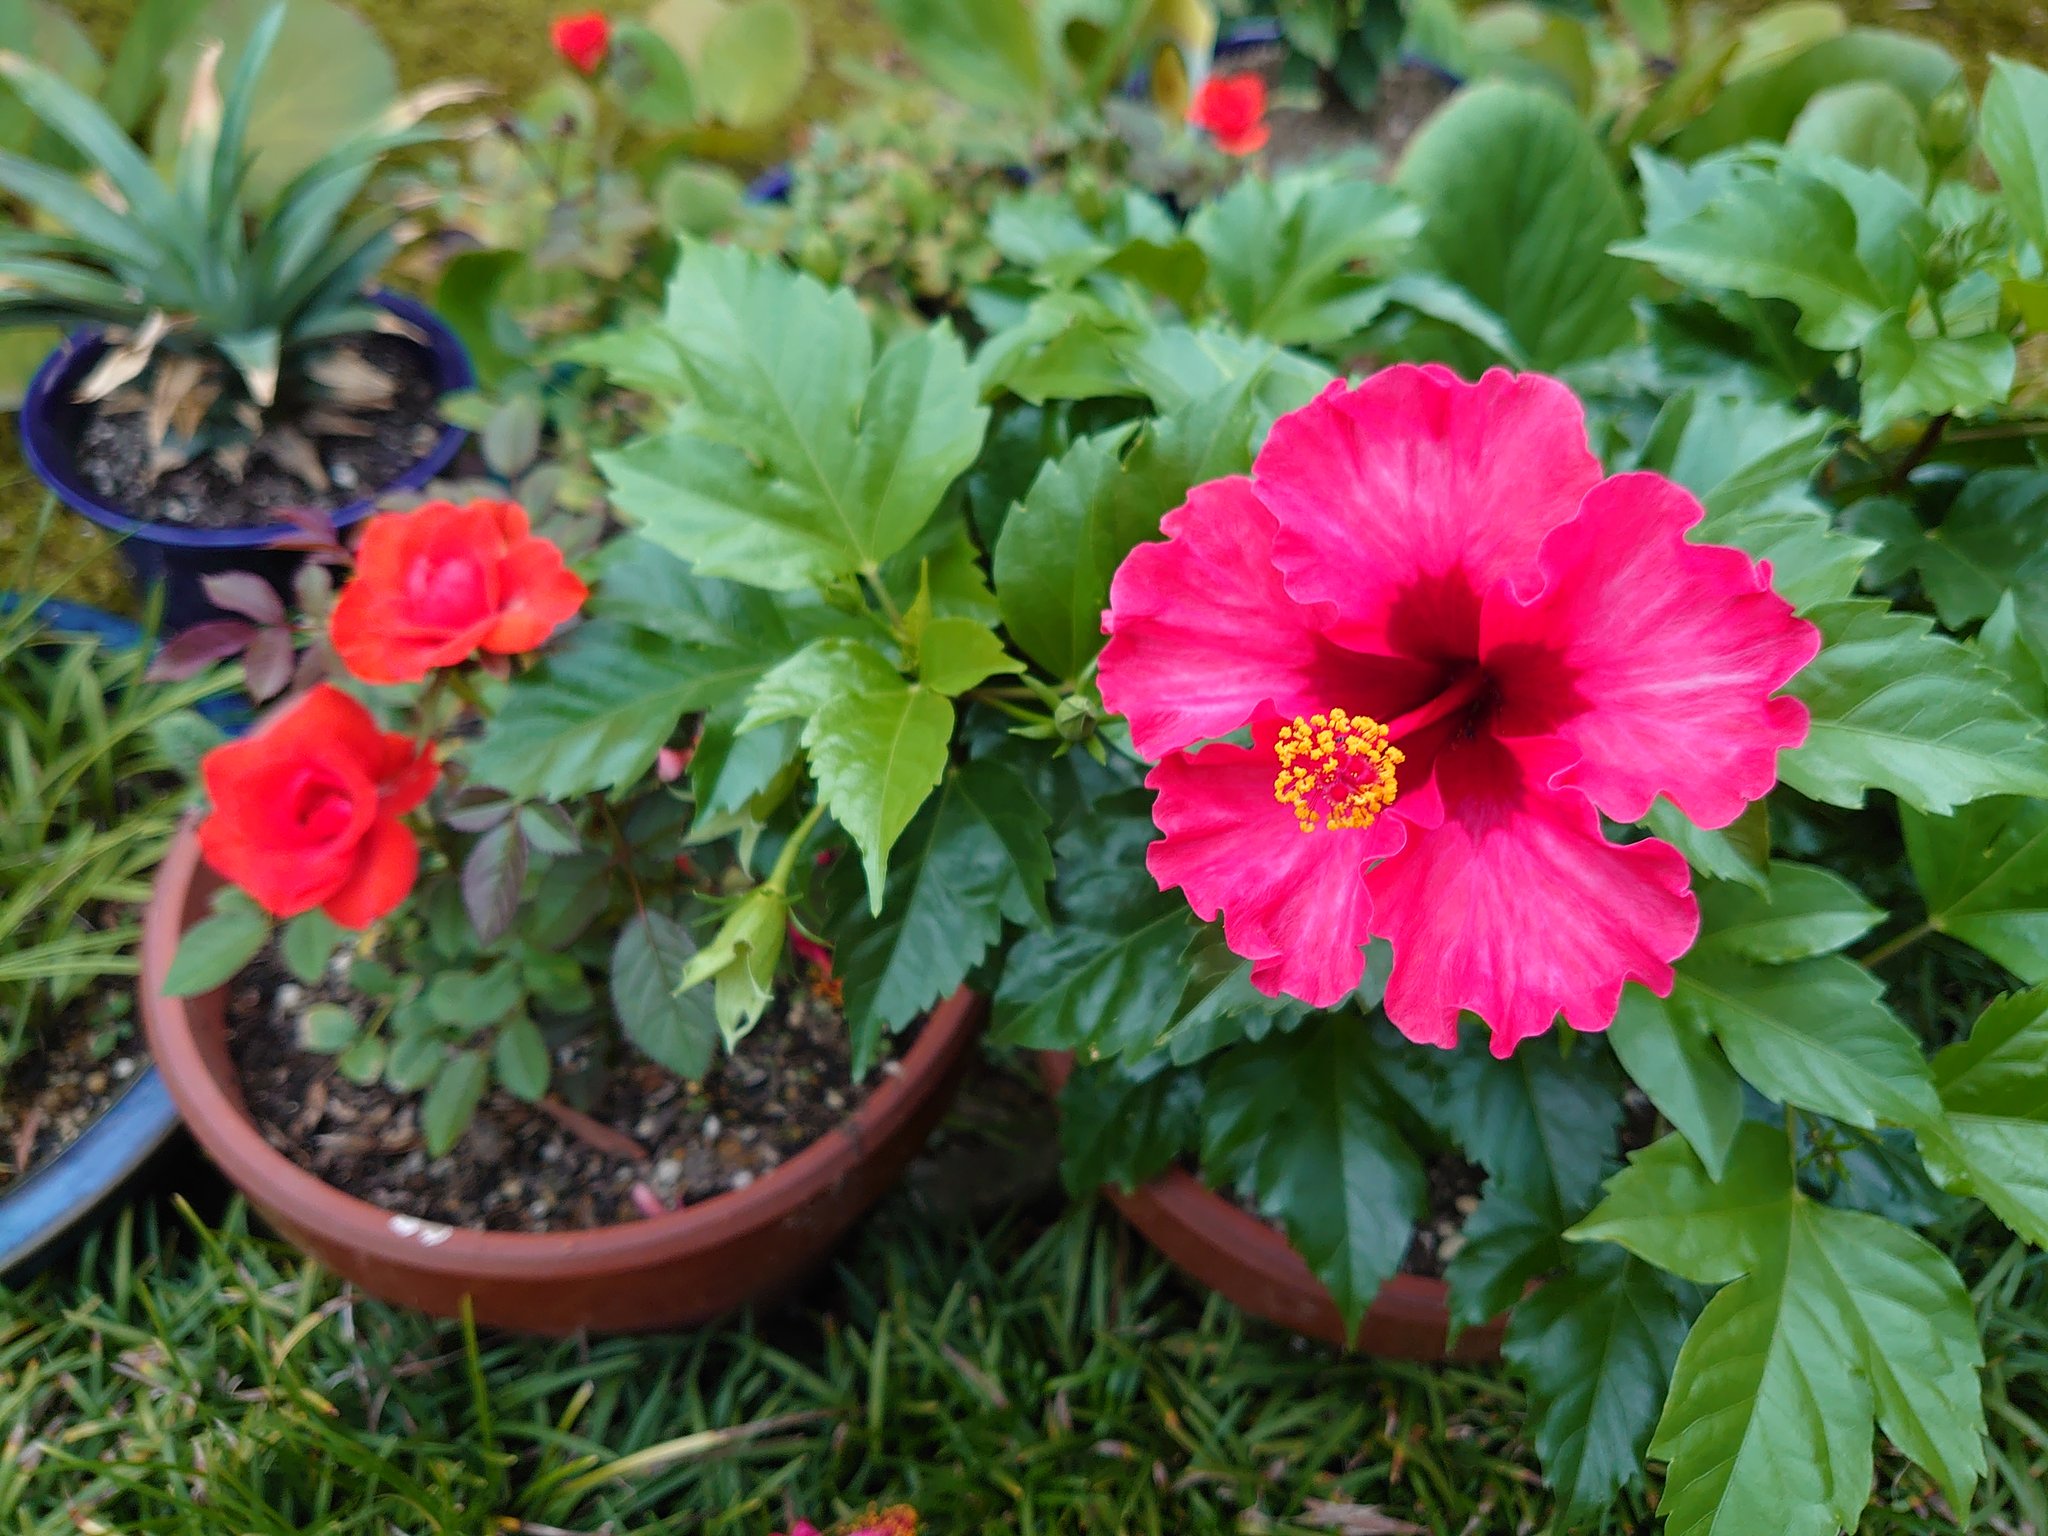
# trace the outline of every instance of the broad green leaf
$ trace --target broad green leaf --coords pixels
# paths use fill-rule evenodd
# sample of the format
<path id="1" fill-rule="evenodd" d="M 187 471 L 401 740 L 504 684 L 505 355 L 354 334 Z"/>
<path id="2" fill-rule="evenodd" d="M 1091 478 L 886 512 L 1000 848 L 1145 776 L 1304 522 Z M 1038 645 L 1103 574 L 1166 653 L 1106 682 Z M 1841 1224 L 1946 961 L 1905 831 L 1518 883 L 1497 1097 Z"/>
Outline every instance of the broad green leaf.
<path id="1" fill-rule="evenodd" d="M 1202 1163 L 1211 1180 L 1236 1182 L 1265 1216 L 1281 1224 L 1292 1245 L 1329 1289 L 1347 1328 L 1354 1328 L 1386 1279 L 1397 1271 L 1427 1199 L 1422 1163 L 1398 1131 L 1389 1092 L 1375 1065 L 1378 1046 L 1354 1017 L 1324 1015 L 1297 1031 L 1235 1048 L 1218 1059 L 1206 1075 Z"/>
<path id="2" fill-rule="evenodd" d="M 283 927 L 279 936 L 280 955 L 295 978 L 303 984 L 311 986 L 325 979 L 328 965 L 346 932 L 317 908 L 294 918 Z"/>
<path id="3" fill-rule="evenodd" d="M 1993 469 L 1972 473 L 1939 525 L 1927 529 L 1909 507 L 1898 501 L 1866 501 L 1851 509 L 1853 517 L 1887 540 L 1886 556 L 1917 568 L 1942 624 L 1954 630 L 1989 616 L 2015 581 L 2021 566 L 2040 548 L 2043 520 L 2048 517 L 2048 475 L 2035 470 Z"/>
<path id="4" fill-rule="evenodd" d="M 1941 819 L 1903 808 L 1901 819 L 1907 853 L 1927 909 L 1927 924 L 1991 957 L 2030 985 L 2048 981 L 2048 805 L 2038 800 L 1999 799 L 1983 800 Z"/>
<path id="5" fill-rule="evenodd" d="M 1972 416 L 2006 403 L 2011 394 L 2017 363 L 2013 342 L 2003 334 L 1919 337 L 1911 333 L 1904 318 L 1895 314 L 1878 325 L 1865 340 L 1862 367 L 1862 432 L 1873 440 L 1899 422 L 1949 414 Z"/>
<path id="6" fill-rule="evenodd" d="M 2048 715 L 2048 670 L 2021 621 L 2016 592 L 2005 592 L 1977 635 L 1977 644 L 1984 658 L 2000 672 L 2005 690 L 2026 709 L 2037 716 Z"/>
<path id="7" fill-rule="evenodd" d="M 528 1103 L 537 1101 L 546 1093 L 552 1073 L 552 1064 L 542 1032 L 530 1019 L 520 1017 L 512 1020 L 497 1032 L 493 1045 L 493 1067 L 498 1081 L 513 1095 Z"/>
<path id="8" fill-rule="evenodd" d="M 1822 629 L 1826 648 L 1791 682 L 1789 691 L 1810 706 L 1813 727 L 1805 745 L 1781 758 L 1781 778 L 1800 792 L 1832 805 L 1858 806 L 1869 788 L 1886 788 L 1917 809 L 1939 813 L 1993 794 L 2048 794 L 2048 758 L 2035 721 L 2002 690 L 2000 676 L 1963 644 L 1933 635 L 1931 621 L 1871 600 L 1823 604 L 1807 614 Z"/>
<path id="9" fill-rule="evenodd" d="M 607 620 L 581 624 L 549 648 L 539 665 L 516 680 L 468 759 L 475 779 L 520 797 L 562 800 L 631 783 L 645 773 L 686 714 L 713 707 L 751 685 L 762 669 L 759 657 L 751 653 L 700 646 Z"/>
<path id="10" fill-rule="evenodd" d="M 1422 213 L 1397 191 L 1376 182 L 1304 171 L 1270 181 L 1250 176 L 1196 213 L 1187 231 L 1208 258 L 1211 283 L 1228 315 L 1240 329 L 1289 347 L 1341 343 L 1358 333 L 1386 302 L 1373 297 L 1361 263 L 1385 263 L 1411 244 L 1422 228 Z"/>
<path id="11" fill-rule="evenodd" d="M 1867 1130 L 1882 1120 L 1913 1127 L 1936 1117 L 1940 1110 L 1917 1038 L 1882 1002 L 1883 984 L 1866 969 L 1843 957 L 1830 955 L 1780 966 L 1762 966 L 1723 954 L 1700 952 L 1682 962 L 1668 1007 L 1714 1035 L 1741 1076 L 1773 1100 L 1835 1117 Z"/>
<path id="12" fill-rule="evenodd" d="M 1007 653 L 1001 641 L 989 626 L 970 618 L 941 616 L 930 621 L 919 641 L 918 676 L 928 686 L 949 697 L 959 695 L 991 677 L 1020 671 L 1018 662 Z"/>
<path id="13" fill-rule="evenodd" d="M 1203 1120 L 1204 1083 L 1197 1072 L 1167 1068 L 1139 1079 L 1120 1063 L 1078 1064 L 1059 1099 L 1062 1175 L 1070 1192 L 1078 1198 L 1106 1184 L 1133 1190 L 1199 1147 Z"/>
<path id="14" fill-rule="evenodd" d="M 1622 1112 L 1618 1083 L 1608 1056 L 1594 1041 L 1578 1041 L 1568 1056 L 1553 1036 L 1525 1042 L 1506 1060 L 1496 1060 L 1480 1047 L 1461 1049 L 1444 1063 L 1445 1079 L 1441 1113 L 1463 1152 L 1486 1169 L 1495 1181 L 1514 1186 L 1568 1219 L 1590 1203 L 1616 1147 L 1616 1131 Z"/>
<path id="15" fill-rule="evenodd" d="M 1703 928 L 1694 954 L 1725 954 L 1766 964 L 1778 964 L 1829 954 L 1848 946 L 1882 922 L 1886 914 L 1868 902 L 1852 884 L 1828 869 L 1790 861 L 1772 861 L 1767 891 L 1710 881 L 1697 891 Z"/>
<path id="16" fill-rule="evenodd" d="M 1549 1203 L 1493 1178 L 1462 1228 L 1463 1243 L 1445 1265 L 1450 1323 L 1456 1331 L 1486 1322 L 1517 1304 L 1533 1281 L 1556 1269 L 1564 1258 L 1563 1231 L 1567 1223 Z"/>
<path id="17" fill-rule="evenodd" d="M 1119 428 L 1084 439 L 1044 467 L 1005 522 L 991 562 L 1004 623 L 1015 644 L 1049 671 L 1066 679 L 1079 676 L 1104 643 L 1101 624 L 1115 570 L 1134 546 L 1157 536 L 1162 517 L 1184 501 L 1193 485 L 1250 468 L 1254 436 L 1271 422 L 1261 392 L 1271 377 L 1262 363 L 1200 398 L 1136 428 Z"/>
<path id="18" fill-rule="evenodd" d="M 1029 113 L 1042 109 L 1047 97 L 1046 73 L 1030 11 L 1024 0 L 978 0 L 967 6 L 952 0 L 878 0 L 878 7 L 917 63 L 944 91 L 979 105 Z"/>
<path id="19" fill-rule="evenodd" d="M 1768 887 L 1767 863 L 1769 844 L 1768 814 L 1764 801 L 1753 803 L 1736 821 L 1726 828 L 1711 830 L 1700 828 L 1661 796 L 1652 806 L 1644 824 L 1653 835 L 1677 847 L 1695 871 L 1719 881 L 1736 882 L 1760 891 Z"/>
<path id="20" fill-rule="evenodd" d="M 832 878 L 855 889 L 837 891 L 836 908 L 844 915 L 829 933 L 834 942 L 834 971 L 844 984 L 846 1018 L 855 1042 L 856 1063 L 868 1061 L 885 1031 L 900 1030 L 958 987 L 1001 937 L 1005 921 L 1026 927 L 1046 925 L 1045 888 L 1054 871 L 1046 834 L 1050 819 L 1020 776 L 997 761 L 981 760 L 952 770 L 897 847 L 878 917 L 861 900 L 850 864 Z"/>
<path id="21" fill-rule="evenodd" d="M 1829 1536 L 1858 1524 L 1871 1482 L 1873 1418 L 1902 1451 L 1937 1477 L 1956 1509 L 1967 1509 L 1983 1466 L 1983 1412 L 1977 1378 L 1983 1358 L 1969 1296 L 1950 1262 L 1922 1238 L 1880 1217 L 1818 1205 L 1797 1189 L 1784 1132 L 1753 1122 L 1743 1128 L 1725 1178 L 1717 1184 L 1674 1137 L 1639 1155 L 1609 1184 L 1609 1197 L 1572 1235 L 1615 1242 L 1649 1262 L 1702 1283 L 1730 1282 L 1702 1312 L 1681 1352 L 1651 1453 L 1670 1462 L 1660 1513 L 1675 1536 L 1766 1530 L 1797 1536 Z"/>
<path id="22" fill-rule="evenodd" d="M 1990 78 L 1984 89 L 1979 126 L 1979 145 L 1996 174 L 2013 222 L 2038 251 L 2048 252 L 2048 73 L 2029 63 L 1993 56 Z"/>
<path id="23" fill-rule="evenodd" d="M 976 403 L 964 352 L 948 327 L 902 334 L 877 359 L 867 321 L 855 297 L 740 249 L 689 242 L 669 288 L 668 329 L 694 397 L 678 409 L 668 430 L 598 457 L 622 514 L 647 537 L 692 562 L 700 572 L 789 591 L 877 567 L 923 529 L 951 482 L 971 464 L 981 444 L 988 413 Z"/>
<path id="24" fill-rule="evenodd" d="M 1940 1122 L 1919 1131 L 1920 1146 L 1930 1168 L 1946 1190 L 1983 1199 L 2010 1228 L 2036 1246 L 2048 1245 L 2048 991 L 2038 989 L 1997 999 L 1974 1024 L 1968 1038 L 1945 1048 L 1934 1059 L 1933 1072 L 1946 1114 Z"/>
<path id="25" fill-rule="evenodd" d="M 1286 998 L 1274 998 L 1258 990 L 1251 980 L 1252 963 L 1230 951 L 1219 930 L 1211 926 L 1198 935 L 1184 954 L 1185 990 L 1159 1046 L 1176 1066 L 1186 1066 L 1243 1041 L 1263 1039 L 1277 1028 L 1295 1027 L 1308 1012 L 1305 1006 Z"/>
<path id="26" fill-rule="evenodd" d="M 1608 1039 L 1624 1070 L 1658 1110 L 1685 1138 L 1712 1177 L 1721 1177 L 1745 1114 L 1742 1081 L 1695 1011 L 1673 1006 L 1636 982 L 1627 985 Z"/>
<path id="27" fill-rule="evenodd" d="M 851 693 L 884 692 L 904 686 L 896 667 L 869 643 L 838 637 L 818 639 L 763 674 L 747 696 L 746 708 L 737 728 L 742 735 L 782 720 L 808 721 L 834 699 Z"/>
<path id="28" fill-rule="evenodd" d="M 462 903 L 478 942 L 492 946 L 516 924 L 524 901 L 529 847 L 515 822 L 508 821 L 493 827 L 478 838 L 462 862 L 460 884 Z"/>
<path id="29" fill-rule="evenodd" d="M 501 1022 L 519 1007 L 524 995 L 519 970 L 509 963 L 501 963 L 480 974 L 454 970 L 439 973 L 424 993 L 427 1009 L 436 1022 L 466 1030 Z"/>
<path id="30" fill-rule="evenodd" d="M 678 945 L 656 958 L 686 960 L 676 986 L 685 993 L 710 981 L 715 1025 L 730 1051 L 754 1028 L 774 1000 L 776 976 L 786 946 L 790 919 L 788 896 L 771 884 L 758 885 L 733 905 L 710 943 L 683 957 Z"/>
<path id="31" fill-rule="evenodd" d="M 190 997 L 209 992 L 231 980 L 261 951 L 271 934 L 270 917 L 238 891 L 225 889 L 216 898 L 210 916 L 189 928 L 182 937 L 162 987 L 165 997 Z"/>
<path id="32" fill-rule="evenodd" d="M 1433 117 L 1407 149 L 1395 181 L 1427 215 L 1423 240 L 1436 268 L 1505 321 L 1532 366 L 1548 370 L 1610 351 L 1635 334 L 1630 302 L 1638 287 L 1635 273 L 1608 249 L 1634 232 L 1626 200 L 1601 146 L 1572 107 L 1550 92 L 1520 85 L 1486 84 L 1463 91 Z"/>
<path id="33" fill-rule="evenodd" d="M 1511 1319 L 1502 1354 L 1526 1385 L 1530 1400 L 1530 1431 L 1547 1479 L 1568 1511 L 1591 1511 L 1638 1477 L 1681 1347 L 1698 1305 L 1681 1284 L 1632 1256 L 1604 1245 L 1579 1251 L 1569 1273 L 1552 1279 L 1521 1302 Z"/>
<path id="34" fill-rule="evenodd" d="M 1689 161 L 1753 140 L 1783 141 L 1811 97 L 1831 87 L 1859 80 L 1881 80 L 1898 89 L 1923 115 L 1940 95 L 1960 80 L 1961 70 L 1954 58 L 1936 44 L 1895 31 L 1858 27 L 1804 49 L 1774 65 L 1733 80 L 1671 142 L 1669 151 Z"/>
<path id="35" fill-rule="evenodd" d="M 620 930 L 610 960 L 610 994 L 614 1012 L 628 1038 L 649 1057 L 688 1081 L 698 1081 L 708 1072 L 719 1035 L 711 997 L 701 988 L 682 989 L 682 977 L 697 949 L 687 932 L 667 915 L 651 909 L 634 914 Z"/>
<path id="36" fill-rule="evenodd" d="M 298 1021 L 298 1041 L 304 1049 L 323 1054 L 338 1054 L 353 1045 L 362 1033 L 362 1024 L 348 1009 L 337 1004 L 323 1003 L 308 1008 Z"/>
<path id="37" fill-rule="evenodd" d="M 420 1105 L 420 1121 L 428 1154 L 437 1158 L 450 1152 L 468 1129 L 489 1083 L 489 1066 L 482 1051 L 464 1050 L 451 1055 L 439 1068 Z"/>
<path id="38" fill-rule="evenodd" d="M 1649 263 L 1677 282 L 1792 302 L 1801 310 L 1800 336 L 1814 346 L 1837 351 L 1859 346 L 1887 313 L 1911 300 L 1911 287 L 1889 286 L 1869 270 L 1859 252 L 1857 210 L 1835 185 L 1788 165 L 1777 174 L 1735 180 L 1712 202 L 1678 223 L 1616 247 L 1617 252 Z"/>
<path id="39" fill-rule="evenodd" d="M 1916 196 L 1925 196 L 1929 175 L 1921 116 L 1915 105 L 1896 87 L 1882 80 L 1864 80 L 1831 87 L 1815 94 L 1802 109 L 1787 137 L 1788 146 L 1812 154 L 1832 156 L 1864 168 L 1889 174 Z"/>
<path id="40" fill-rule="evenodd" d="M 1060 838 L 1056 850 L 1058 923 L 1025 935 L 1009 953 L 994 1002 L 995 1036 L 1001 1043 L 1035 1049 L 1074 1051 L 1084 1062 L 1116 1054 L 1133 1063 L 1159 1046 L 1189 979 L 1185 961 L 1195 929 L 1185 900 L 1176 891 L 1161 892 L 1144 869 L 1144 849 L 1154 836 L 1148 795 L 1130 794 L 1096 802 L 1087 815 Z"/>
<path id="41" fill-rule="evenodd" d="M 873 913 L 881 911 L 889 851 L 944 773 L 955 718 L 952 704 L 930 688 L 893 679 L 891 685 L 871 691 L 841 694 L 815 713 L 801 737 L 822 800 L 861 849 Z"/>
<path id="42" fill-rule="evenodd" d="M 1697 495 L 1712 517 L 1721 517 L 1766 503 L 1778 497 L 1806 493 L 1829 454 L 1827 439 L 1833 425 L 1826 413 L 1801 411 L 1779 402 L 1688 390 L 1673 396 L 1659 414 L 1642 454 L 1641 467 L 1659 470 Z"/>
<path id="43" fill-rule="evenodd" d="M 810 36 L 804 13 L 790 0 L 745 0 L 715 20 L 705 38 L 697 82 L 706 105 L 724 123 L 740 129 L 761 128 L 773 123 L 794 105 L 810 68 Z"/>

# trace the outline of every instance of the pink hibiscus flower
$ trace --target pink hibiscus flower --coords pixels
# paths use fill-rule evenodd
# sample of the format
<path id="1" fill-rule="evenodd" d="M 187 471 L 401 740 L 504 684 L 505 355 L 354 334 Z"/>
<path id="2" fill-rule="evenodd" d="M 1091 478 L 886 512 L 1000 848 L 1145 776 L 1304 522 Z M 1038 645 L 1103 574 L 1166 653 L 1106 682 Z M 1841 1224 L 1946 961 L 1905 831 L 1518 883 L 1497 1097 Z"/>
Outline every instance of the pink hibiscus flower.
<path id="1" fill-rule="evenodd" d="M 1606 1029 L 1630 977 L 1664 994 L 1699 922 L 1685 859 L 1663 842 L 1611 843 L 1599 820 L 1638 821 L 1661 793 L 1701 826 L 1724 827 L 1774 785 L 1777 753 L 1804 741 L 1808 711 L 1774 692 L 1817 653 L 1820 636 L 1769 588 L 1769 570 L 1735 549 L 1686 542 L 1703 509 L 1685 490 L 1653 473 L 1602 478 L 1576 398 L 1556 380 L 1496 371 L 1470 385 L 1442 367 L 1400 366 L 1323 396 L 1276 422 L 1251 476 L 1202 484 L 1161 523 L 1165 541 L 1135 548 L 1114 578 L 1099 677 L 1106 704 L 1126 717 L 1157 794 L 1149 871 L 1224 931 L 1262 991 L 1333 1007 L 1359 983 L 1368 939 L 1386 937 L 1395 955 L 1385 1010 L 1411 1040 L 1454 1047 L 1461 1010 L 1488 1024 L 1497 1056 L 1563 1017 L 1576 1030 Z M 1249 727 L 1251 744 L 1202 743 Z"/>

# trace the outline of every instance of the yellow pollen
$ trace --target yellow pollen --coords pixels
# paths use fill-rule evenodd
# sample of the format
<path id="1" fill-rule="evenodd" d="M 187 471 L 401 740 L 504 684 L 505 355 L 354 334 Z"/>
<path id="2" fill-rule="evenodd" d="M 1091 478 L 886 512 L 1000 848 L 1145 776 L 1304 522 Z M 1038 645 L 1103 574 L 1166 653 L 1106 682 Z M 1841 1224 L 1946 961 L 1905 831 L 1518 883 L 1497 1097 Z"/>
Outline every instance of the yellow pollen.
<path id="1" fill-rule="evenodd" d="M 1396 770 L 1406 756 L 1389 742 L 1388 728 L 1369 718 L 1334 709 L 1306 717 L 1299 716 L 1281 730 L 1276 746 L 1279 770 L 1274 783 L 1275 800 L 1294 809 L 1301 832 L 1368 827 L 1398 796 Z"/>

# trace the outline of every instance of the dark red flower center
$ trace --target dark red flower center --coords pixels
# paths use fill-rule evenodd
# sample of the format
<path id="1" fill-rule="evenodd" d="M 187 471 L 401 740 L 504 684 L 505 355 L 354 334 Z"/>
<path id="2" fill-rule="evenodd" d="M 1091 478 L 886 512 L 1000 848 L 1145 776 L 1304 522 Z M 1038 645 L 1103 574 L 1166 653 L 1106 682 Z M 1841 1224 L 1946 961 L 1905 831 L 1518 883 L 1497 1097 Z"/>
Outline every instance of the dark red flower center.
<path id="1" fill-rule="evenodd" d="M 284 802 L 289 824 L 298 830 L 306 844 L 321 845 L 334 842 L 348 832 L 355 820 L 355 800 L 350 787 L 344 780 L 317 764 L 309 764 L 300 768 L 285 790 Z"/>
<path id="2" fill-rule="evenodd" d="M 414 561 L 405 574 L 405 587 L 409 616 L 424 628 L 457 632 L 490 617 L 493 597 L 490 579 L 481 562 L 466 555 Z"/>

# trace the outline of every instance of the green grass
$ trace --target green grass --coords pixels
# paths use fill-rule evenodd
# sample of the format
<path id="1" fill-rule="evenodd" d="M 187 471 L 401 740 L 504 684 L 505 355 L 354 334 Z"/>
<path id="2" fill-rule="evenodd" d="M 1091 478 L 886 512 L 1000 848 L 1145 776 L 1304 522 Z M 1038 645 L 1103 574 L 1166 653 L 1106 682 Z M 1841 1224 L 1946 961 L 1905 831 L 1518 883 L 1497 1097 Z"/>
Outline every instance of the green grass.
<path id="1" fill-rule="evenodd" d="M 933 1536 L 1205 1536 L 1209 1533 L 1414 1530 L 1456 1536 L 1650 1530 L 1641 1500 L 1587 1525 L 1561 1525 L 1519 1437 L 1520 1395 L 1494 1373 L 1343 1358 L 1270 1330 L 1191 1290 L 1104 1210 L 1089 1207 L 1048 1220 L 1023 1212 L 974 1228 L 933 1219 L 905 1194 L 879 1214 L 795 1309 L 675 1338 L 548 1343 L 475 1335 L 354 1297 L 288 1251 L 250 1236 L 237 1207 L 212 1231 L 158 1209 L 132 1213 L 91 1245 L 73 1272 L 47 1278 L 8 1304 L 0 1331 L 0 1424 L 19 1425 L 0 1446 L 0 1531 L 237 1536 L 598 1532 L 766 1536 L 798 1511 L 818 1519 L 900 1499 L 917 1503 Z M 1977 1257 L 1977 1290 L 1993 1351 L 1986 1384 L 1997 1444 L 1977 1529 L 2037 1533 L 2048 1528 L 2041 1476 L 2048 1445 L 2048 1259 L 2000 1247 Z M 1886 1457 L 1866 1534 L 1928 1536 L 1957 1528 L 1931 1511 L 1925 1482 Z M 1336 1524 L 1328 1506 L 1375 1509 L 1385 1521 Z"/>

